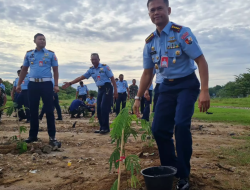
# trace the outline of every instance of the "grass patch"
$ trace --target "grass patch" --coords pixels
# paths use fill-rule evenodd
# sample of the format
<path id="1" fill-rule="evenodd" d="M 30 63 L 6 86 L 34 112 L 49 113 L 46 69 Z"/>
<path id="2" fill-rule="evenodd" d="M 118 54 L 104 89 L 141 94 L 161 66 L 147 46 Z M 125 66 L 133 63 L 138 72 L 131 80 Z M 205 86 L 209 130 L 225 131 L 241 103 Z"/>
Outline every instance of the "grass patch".
<path id="1" fill-rule="evenodd" d="M 224 163 L 227 164 L 237 167 L 238 166 L 250 166 L 250 153 L 249 155 L 250 149 L 250 138 L 249 136 L 246 136 L 242 137 L 233 137 L 233 139 L 236 139 L 245 140 L 245 141 L 244 145 L 237 146 L 228 148 L 222 148 L 221 147 L 220 152 L 226 159 L 223 160 Z"/>
<path id="2" fill-rule="evenodd" d="M 211 106 L 224 106 L 241 107 L 246 107 L 250 108 L 250 97 L 246 97 L 248 98 L 217 98 L 211 99 Z"/>
<path id="3" fill-rule="evenodd" d="M 196 102 L 195 108 L 195 112 L 193 116 L 193 118 L 197 118 L 198 119 L 207 121 L 212 122 L 222 122 L 234 124 L 249 125 L 250 125 L 250 121 L 249 117 L 250 113 L 250 110 L 240 109 L 221 108 L 211 108 L 208 110 L 214 114 L 209 115 L 205 113 L 200 113 L 199 108 L 198 110 L 198 105 Z"/>

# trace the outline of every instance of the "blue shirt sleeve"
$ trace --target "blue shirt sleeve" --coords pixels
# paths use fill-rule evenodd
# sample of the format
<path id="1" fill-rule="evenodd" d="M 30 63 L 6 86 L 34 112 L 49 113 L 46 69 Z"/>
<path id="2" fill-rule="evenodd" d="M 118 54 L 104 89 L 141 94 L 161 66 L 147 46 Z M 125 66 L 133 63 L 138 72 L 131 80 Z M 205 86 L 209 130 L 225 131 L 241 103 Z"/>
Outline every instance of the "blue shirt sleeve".
<path id="1" fill-rule="evenodd" d="M 152 58 L 150 54 L 150 49 L 148 44 L 145 44 L 143 52 L 143 68 L 146 69 L 150 69 L 154 67 L 154 62 L 153 64 Z"/>
<path id="2" fill-rule="evenodd" d="M 52 67 L 54 67 L 58 66 L 58 61 L 56 56 L 54 52 L 53 54 L 51 64 Z"/>
<path id="3" fill-rule="evenodd" d="M 183 51 L 192 59 L 194 60 L 195 59 L 202 55 L 203 53 L 200 47 L 196 38 L 192 32 L 190 28 L 186 27 L 184 27 L 181 31 L 179 37 L 180 37 L 179 42 L 181 42 L 181 46 Z"/>
<path id="4" fill-rule="evenodd" d="M 24 58 L 23 66 L 29 67 L 30 65 L 28 58 L 28 54 L 27 52 Z"/>
<path id="5" fill-rule="evenodd" d="M 114 76 L 109 66 L 105 65 L 107 66 L 104 66 L 106 75 L 110 78 Z"/>
<path id="6" fill-rule="evenodd" d="M 86 85 L 86 91 L 89 91 L 88 87 Z"/>
<path id="7" fill-rule="evenodd" d="M 91 71 L 90 73 L 91 69 L 89 69 L 83 76 L 87 79 L 89 79 L 90 75 L 91 77 Z"/>
<path id="8" fill-rule="evenodd" d="M 126 84 L 125 87 L 128 88 L 128 84 L 126 80 Z"/>

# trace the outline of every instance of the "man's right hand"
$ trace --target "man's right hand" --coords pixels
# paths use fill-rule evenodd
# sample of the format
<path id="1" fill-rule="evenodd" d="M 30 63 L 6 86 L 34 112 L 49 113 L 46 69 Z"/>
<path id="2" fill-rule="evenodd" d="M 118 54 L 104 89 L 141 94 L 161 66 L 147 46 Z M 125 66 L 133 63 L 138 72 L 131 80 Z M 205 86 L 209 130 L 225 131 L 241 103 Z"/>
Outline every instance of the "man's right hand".
<path id="1" fill-rule="evenodd" d="M 65 89 L 69 87 L 70 85 L 70 83 L 68 82 L 64 82 L 64 85 L 63 83 L 62 89 Z"/>
<path id="2" fill-rule="evenodd" d="M 140 113 L 139 109 L 140 105 L 140 100 L 135 100 L 133 108 L 133 112 L 137 115 L 138 118 L 140 118 Z"/>
<path id="3" fill-rule="evenodd" d="M 16 92 L 19 93 L 21 92 L 21 86 L 19 84 L 16 88 Z"/>

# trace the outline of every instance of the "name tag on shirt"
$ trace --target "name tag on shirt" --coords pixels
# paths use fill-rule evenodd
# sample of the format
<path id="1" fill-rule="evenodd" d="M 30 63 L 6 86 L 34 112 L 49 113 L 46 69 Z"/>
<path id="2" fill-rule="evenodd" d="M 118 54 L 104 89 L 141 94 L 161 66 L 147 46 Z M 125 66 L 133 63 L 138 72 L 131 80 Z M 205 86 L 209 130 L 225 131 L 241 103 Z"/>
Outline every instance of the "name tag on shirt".
<path id="1" fill-rule="evenodd" d="M 43 65 L 43 61 L 39 61 L 39 66 L 42 67 Z"/>
<path id="2" fill-rule="evenodd" d="M 168 66 L 169 58 L 166 56 L 162 56 L 161 59 L 161 67 L 164 68 L 168 68 Z"/>
<path id="3" fill-rule="evenodd" d="M 100 76 L 97 76 L 97 80 L 99 81 L 100 80 Z"/>

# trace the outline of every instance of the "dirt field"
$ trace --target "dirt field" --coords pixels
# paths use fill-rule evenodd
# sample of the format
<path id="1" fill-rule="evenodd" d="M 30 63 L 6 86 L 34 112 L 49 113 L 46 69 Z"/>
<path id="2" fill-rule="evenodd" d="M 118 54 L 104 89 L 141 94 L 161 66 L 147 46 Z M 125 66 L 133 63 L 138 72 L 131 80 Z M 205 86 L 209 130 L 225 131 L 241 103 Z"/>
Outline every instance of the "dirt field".
<path id="1" fill-rule="evenodd" d="M 16 144 L 8 144 L 8 138 L 18 134 L 17 125 L 14 118 L 3 117 L 3 121 L 0 125 L 0 190 L 109 190 L 117 177 L 117 170 L 109 171 L 108 161 L 113 149 L 109 135 L 101 135 L 92 133 L 99 128 L 89 124 L 89 119 L 77 119 L 71 120 L 69 116 L 63 115 L 64 121 L 60 121 L 56 122 L 57 132 L 57 139 L 62 142 L 62 149 L 46 154 L 39 149 L 48 143 L 48 136 L 46 128 L 46 121 L 45 117 L 40 125 L 39 137 L 41 141 L 28 146 L 28 152 L 19 155 L 16 149 Z M 192 190 L 212 190 L 216 189 L 223 190 L 245 190 L 250 189 L 250 178 L 249 167 L 238 165 L 225 165 L 226 158 L 221 153 L 221 148 L 236 147 L 244 144 L 245 140 L 233 139 L 232 136 L 246 136 L 250 135 L 248 128 L 243 126 L 235 126 L 218 123 L 206 123 L 198 121 L 193 121 L 192 127 L 193 141 L 193 150 L 191 180 Z M 139 137 L 136 142 L 132 137 L 126 147 L 127 154 L 131 153 L 140 155 L 142 168 L 160 165 L 158 154 L 157 147 L 149 148 L 144 146 Z M 126 180 L 129 175 L 122 174 L 122 190 L 133 190 L 127 184 Z M 144 179 L 140 176 L 141 187 L 137 189 L 145 189 Z M 153 156 L 146 157 L 141 153 L 154 153 Z M 74 121 L 78 121 L 75 128 L 71 128 Z M 24 138 L 28 137 L 28 131 L 21 136 Z M 71 161 L 72 165 L 68 167 L 68 161 Z M 37 169 L 36 173 L 29 172 Z"/>

